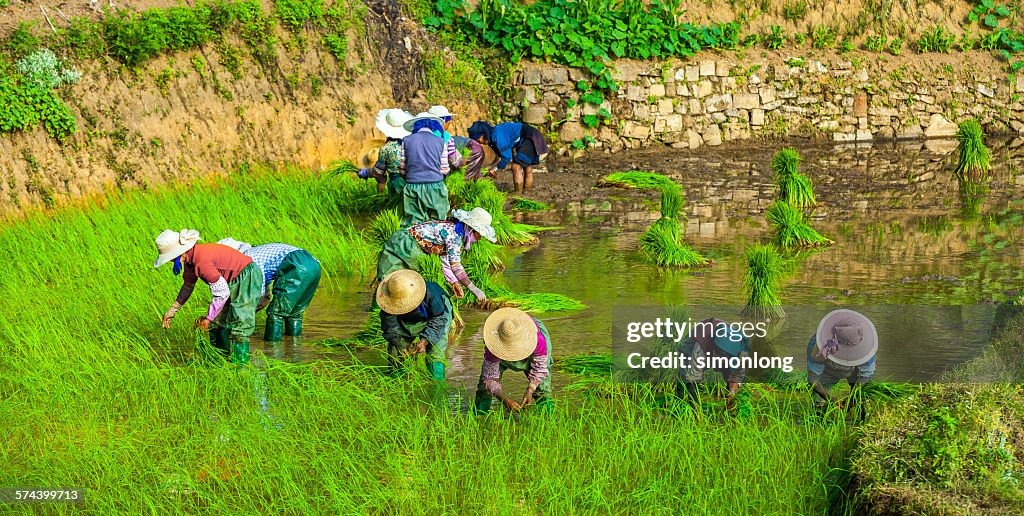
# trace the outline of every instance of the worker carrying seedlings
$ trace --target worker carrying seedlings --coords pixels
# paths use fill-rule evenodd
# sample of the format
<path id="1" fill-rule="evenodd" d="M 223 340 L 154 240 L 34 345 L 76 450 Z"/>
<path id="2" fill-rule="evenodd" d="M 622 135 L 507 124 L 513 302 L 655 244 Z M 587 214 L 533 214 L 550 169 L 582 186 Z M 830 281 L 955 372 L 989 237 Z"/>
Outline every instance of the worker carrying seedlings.
<path id="1" fill-rule="evenodd" d="M 402 139 L 411 133 L 404 128 L 404 123 L 412 119 L 413 115 L 401 109 L 390 108 L 381 110 L 377 113 L 375 125 L 378 130 L 385 135 L 386 141 L 376 153 L 364 153 L 362 166 L 373 167 L 360 169 L 358 175 L 361 179 L 374 178 L 378 184 L 378 191 L 384 192 L 386 187 L 388 204 L 402 205 L 404 188 L 406 183 L 402 167 L 403 152 Z"/>
<path id="2" fill-rule="evenodd" d="M 469 149 L 468 156 L 464 155 L 463 166 L 465 180 L 474 181 L 482 177 L 482 170 L 485 157 L 484 150 L 480 143 L 467 137 L 452 135 L 451 132 L 453 119 L 456 115 L 450 112 L 445 106 L 439 105 L 434 105 L 429 108 L 427 112 L 441 119 L 443 131 L 440 135 L 447 140 L 450 139 L 454 140 L 456 149 L 462 154 L 465 148 Z"/>
<path id="3" fill-rule="evenodd" d="M 447 188 L 443 180 L 451 169 L 461 167 L 463 158 L 456 148 L 453 140 L 443 138 L 442 120 L 428 113 L 421 113 L 415 117 L 405 122 L 404 128 L 412 134 L 402 139 L 403 153 L 401 167 L 405 172 L 406 185 L 403 191 L 403 208 L 404 214 L 401 227 L 406 228 L 416 224 L 433 220 L 442 220 L 446 218 L 450 207 Z"/>
<path id="4" fill-rule="evenodd" d="M 438 381 L 443 381 L 445 377 L 445 352 L 447 348 L 449 331 L 453 320 L 453 306 L 449 296 L 437 283 L 426 281 L 416 270 L 398 269 L 385 276 L 378 286 L 375 297 L 380 310 L 380 320 L 383 337 L 388 343 L 389 362 L 396 368 L 403 355 L 424 354 L 428 374 Z"/>
<path id="5" fill-rule="evenodd" d="M 508 122 L 492 126 L 485 121 L 476 121 L 468 129 L 469 138 L 483 145 L 489 145 L 496 154 L 495 162 L 489 168 L 489 174 L 496 177 L 498 170 L 504 170 L 511 163 L 512 167 L 514 187 L 516 194 L 533 187 L 533 168 L 544 160 L 550 149 L 542 133 L 528 124 L 519 122 Z"/>
<path id="6" fill-rule="evenodd" d="M 476 413 L 484 414 L 489 411 L 493 398 L 497 398 L 512 412 L 534 403 L 545 411 L 552 410 L 551 390 L 552 344 L 548 330 L 542 322 L 519 309 L 506 307 L 494 311 L 486 320 L 483 327 L 485 349 L 482 369 L 475 396 Z M 509 369 L 526 374 L 528 386 L 521 402 L 506 395 L 501 384 L 503 373 Z"/>
<path id="7" fill-rule="evenodd" d="M 212 299 L 206 315 L 196 320 L 194 327 L 209 331 L 211 344 L 221 351 L 235 363 L 247 363 L 249 353 L 249 338 L 255 328 L 255 315 L 263 282 L 261 272 L 251 258 L 227 246 L 216 244 L 196 244 L 201 239 L 198 230 L 184 229 L 179 232 L 165 230 L 155 240 L 158 256 L 154 264 L 155 269 L 168 262 L 173 262 L 173 274 L 183 276 L 183 284 L 174 302 L 162 319 L 162 326 L 169 329 L 173 317 L 190 297 L 199 278 L 210 286 Z"/>
<path id="8" fill-rule="evenodd" d="M 713 317 L 704 319 L 693 326 L 691 335 L 682 341 L 679 351 L 690 358 L 687 364 L 679 370 L 679 382 L 676 387 L 677 396 L 686 401 L 695 409 L 700 409 L 700 401 L 696 385 L 703 381 L 704 372 L 709 369 L 720 373 L 725 379 L 727 386 L 727 410 L 736 407 L 737 396 L 745 376 L 746 370 L 740 363 L 738 368 L 723 364 L 733 358 L 739 358 L 738 362 L 749 356 L 751 349 L 749 337 L 729 325 L 724 321 Z"/>
<path id="9" fill-rule="evenodd" d="M 496 242 L 495 230 L 491 225 L 492 217 L 484 208 L 476 207 L 469 211 L 453 210 L 453 220 L 440 220 L 416 224 L 410 228 L 397 230 L 385 244 L 378 261 L 377 277 L 380 281 L 388 274 L 399 269 L 420 270 L 419 262 L 424 253 L 440 256 L 443 275 L 452 287 L 455 297 L 462 298 L 465 294 L 463 287 L 467 289 L 480 301 L 486 300 L 486 295 L 470 279 L 461 263 L 461 252 L 467 250 L 482 237 L 492 242 Z"/>
<path id="10" fill-rule="evenodd" d="M 855 311 L 846 309 L 839 309 L 826 314 L 819 323 L 816 333 L 808 342 L 807 355 L 808 381 L 812 389 L 812 397 L 817 408 L 823 409 L 834 400 L 830 393 L 832 386 L 845 379 L 851 385 L 851 392 L 845 407 L 841 401 L 838 406 L 847 409 L 854 405 L 862 386 L 872 380 L 875 374 L 876 355 L 878 348 L 878 335 L 873 323 L 865 316 Z M 864 418 L 863 405 L 858 405 L 859 418 Z"/>
<path id="11" fill-rule="evenodd" d="M 252 259 L 262 272 L 261 299 L 256 311 L 266 307 L 267 313 L 264 340 L 270 342 L 281 341 L 283 335 L 292 336 L 301 336 L 303 316 L 315 293 L 321 279 L 321 265 L 307 250 L 281 243 L 270 243 L 254 247 L 247 243 L 226 237 L 218 242 L 241 252 Z"/>

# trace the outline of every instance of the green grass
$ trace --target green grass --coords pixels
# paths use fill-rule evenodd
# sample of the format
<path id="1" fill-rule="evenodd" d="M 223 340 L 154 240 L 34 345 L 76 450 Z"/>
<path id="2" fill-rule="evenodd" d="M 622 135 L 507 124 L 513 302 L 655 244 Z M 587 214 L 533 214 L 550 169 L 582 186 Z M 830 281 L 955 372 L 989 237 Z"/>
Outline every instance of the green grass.
<path id="1" fill-rule="evenodd" d="M 974 181 L 983 181 L 988 178 L 991 167 L 991 153 L 984 143 L 984 132 L 977 120 L 969 119 L 959 124 L 957 133 L 958 147 L 958 159 L 955 171 L 958 177 Z"/>
<path id="2" fill-rule="evenodd" d="M 767 213 L 767 217 L 774 234 L 775 242 L 784 249 L 805 248 L 817 248 L 832 245 L 833 241 L 823 236 L 805 223 L 803 213 L 783 200 L 778 200 L 771 205 Z"/>
<path id="3" fill-rule="evenodd" d="M 668 186 L 679 186 L 668 177 L 656 173 L 637 171 L 628 171 L 626 172 L 619 172 L 607 175 L 598 182 L 598 187 L 610 187 L 632 189 L 658 189 Z"/>
<path id="4" fill-rule="evenodd" d="M 777 197 L 798 208 L 810 207 L 816 205 L 816 201 L 810 179 L 799 172 L 799 164 L 802 158 L 794 148 L 783 148 L 774 155 L 771 162 L 771 167 L 775 175 L 775 180 Z"/>
<path id="5" fill-rule="evenodd" d="M 518 197 L 512 199 L 512 206 L 514 210 L 524 212 L 532 212 L 545 211 L 551 209 L 551 205 L 546 203 Z"/>
<path id="6" fill-rule="evenodd" d="M 743 314 L 760 320 L 778 320 L 785 316 L 778 293 L 782 277 L 785 275 L 787 267 L 784 258 L 777 248 L 771 245 L 756 244 L 748 248 L 745 253 L 747 268 L 744 280 L 744 285 L 747 301 Z"/>

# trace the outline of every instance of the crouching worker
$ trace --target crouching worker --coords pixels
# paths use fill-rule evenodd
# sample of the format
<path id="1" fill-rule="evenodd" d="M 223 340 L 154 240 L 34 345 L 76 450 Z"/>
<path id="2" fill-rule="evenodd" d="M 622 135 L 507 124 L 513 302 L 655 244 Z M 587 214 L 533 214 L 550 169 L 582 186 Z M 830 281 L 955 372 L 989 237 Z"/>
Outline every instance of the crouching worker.
<path id="1" fill-rule="evenodd" d="M 865 316 L 855 311 L 844 309 L 840 309 L 829 313 L 820 322 L 815 335 L 808 342 L 807 355 L 808 381 L 812 389 L 813 401 L 818 409 L 823 409 L 832 401 L 831 388 L 840 381 L 845 379 L 851 385 L 851 393 L 845 407 L 849 408 L 858 397 L 861 387 L 875 376 L 875 360 L 878 347 L 878 336 L 873 323 Z M 858 418 L 864 418 L 863 405 L 858 405 Z"/>
<path id="2" fill-rule="evenodd" d="M 301 336 L 303 315 L 315 294 L 321 278 L 321 265 L 307 250 L 281 243 L 270 243 L 254 247 L 247 243 L 238 241 L 231 238 L 225 238 L 218 242 L 241 252 L 252 259 L 262 272 L 262 296 L 257 311 L 266 306 L 267 316 L 264 337 L 264 341 L 275 342 L 282 340 L 282 336 Z"/>
<path id="3" fill-rule="evenodd" d="M 424 253 L 440 256 L 443 276 L 451 286 L 456 298 L 462 298 L 464 294 L 463 286 L 467 289 L 480 301 L 486 300 L 486 294 L 472 282 L 461 263 L 461 253 L 482 237 L 492 242 L 496 242 L 495 230 L 491 225 L 492 217 L 484 208 L 477 207 L 469 211 L 453 210 L 453 220 L 441 220 L 417 224 L 409 228 L 397 230 L 385 244 L 378 261 L 377 280 L 382 280 L 387 274 L 400 269 L 420 270 L 419 262 Z"/>
<path id="4" fill-rule="evenodd" d="M 676 388 L 677 396 L 686 401 L 697 411 L 701 407 L 696 385 L 703 381 L 704 371 L 708 369 L 718 372 L 724 377 L 727 385 L 727 410 L 736 407 L 736 399 L 746 372 L 741 363 L 738 367 L 731 367 L 726 362 L 733 358 L 742 359 L 750 354 L 751 348 L 749 338 L 729 326 L 725 321 L 715 318 L 707 318 L 694 325 L 693 334 L 681 343 L 679 351 L 692 358 L 687 366 L 680 369 L 680 380 Z"/>
<path id="5" fill-rule="evenodd" d="M 195 322 L 194 327 L 209 331 L 211 344 L 221 351 L 235 363 L 247 363 L 249 353 L 249 338 L 255 328 L 255 315 L 261 292 L 262 278 L 260 271 L 251 258 L 229 247 L 218 244 L 196 244 L 200 239 L 199 231 L 184 229 L 179 232 L 165 230 L 155 240 L 158 255 L 154 268 L 173 261 L 173 273 L 183 277 L 183 284 L 173 304 L 163 317 L 162 326 L 169 329 L 172 319 L 190 297 L 199 278 L 208 284 L 213 298 L 206 314 Z"/>
<path id="6" fill-rule="evenodd" d="M 550 335 L 544 324 L 523 311 L 515 308 L 500 308 L 492 313 L 485 322 L 483 331 L 485 347 L 484 361 L 475 396 L 476 413 L 483 414 L 488 412 L 494 398 L 498 398 L 509 410 L 516 411 L 533 403 L 546 412 L 553 409 L 551 382 L 552 350 Z M 509 369 L 526 374 L 528 386 L 520 403 L 504 393 L 501 383 L 502 374 Z"/>
<path id="7" fill-rule="evenodd" d="M 396 368 L 404 355 L 424 354 L 427 371 L 435 381 L 443 381 L 445 377 L 445 352 L 447 348 L 449 331 L 453 320 L 453 306 L 449 296 L 437 283 L 425 281 L 417 271 L 399 269 L 385 276 L 378 286 L 375 297 L 380 309 L 380 319 L 383 336 L 388 343 L 389 362 Z"/>

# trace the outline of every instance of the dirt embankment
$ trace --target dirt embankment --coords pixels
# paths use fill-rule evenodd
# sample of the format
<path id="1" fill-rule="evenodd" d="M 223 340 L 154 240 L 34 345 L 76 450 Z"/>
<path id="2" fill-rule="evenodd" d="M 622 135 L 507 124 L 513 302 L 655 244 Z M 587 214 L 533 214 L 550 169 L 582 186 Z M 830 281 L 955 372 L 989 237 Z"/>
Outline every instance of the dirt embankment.
<path id="1" fill-rule="evenodd" d="M 0 134 L 0 213 L 11 213 L 35 204 L 58 204 L 109 188 L 142 188 L 229 171 L 237 164 L 248 161 L 290 163 L 305 167 L 320 167 L 340 158 L 356 160 L 369 141 L 383 137 L 372 128 L 377 110 L 387 107 L 402 107 L 415 113 L 429 107 L 423 90 L 421 57 L 437 44 L 419 25 L 405 17 L 395 0 L 367 0 L 364 30 L 349 30 L 347 56 L 342 63 L 317 43 L 297 51 L 293 35 L 279 32 L 274 63 L 263 65 L 251 57 L 244 43 L 230 35 L 227 40 L 241 60 L 236 69 L 229 68 L 217 45 L 209 43 L 196 50 L 158 57 L 131 71 L 112 60 L 71 62 L 83 74 L 78 83 L 59 92 L 76 117 L 78 131 L 62 145 L 39 127 L 27 132 Z M 42 17 L 37 6 L 19 4 L 3 10 L 0 26 L 6 29 L 21 20 Z M 479 106 L 454 100 L 448 108 L 466 115 L 458 119 L 466 125 L 485 112 Z M 64 15 L 99 17 L 85 6 L 60 6 Z M 159 0 L 129 4 L 138 9 L 170 6 L 175 2 Z M 58 29 L 67 25 L 55 7 L 46 11 Z M 36 31 L 50 31 L 44 20 Z M 315 42 L 319 35 L 307 34 L 307 39 Z"/>

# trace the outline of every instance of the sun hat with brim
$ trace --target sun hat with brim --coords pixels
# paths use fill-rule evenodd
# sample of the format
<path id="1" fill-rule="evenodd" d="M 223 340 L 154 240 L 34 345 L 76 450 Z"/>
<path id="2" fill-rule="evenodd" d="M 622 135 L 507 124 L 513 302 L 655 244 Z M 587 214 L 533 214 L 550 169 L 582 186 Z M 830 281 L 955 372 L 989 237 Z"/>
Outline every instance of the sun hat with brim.
<path id="1" fill-rule="evenodd" d="M 371 139 L 364 142 L 358 154 L 358 166 L 362 168 L 370 168 L 375 165 L 379 154 L 380 148 L 384 145 L 385 141 L 380 139 Z"/>
<path id="2" fill-rule="evenodd" d="M 406 269 L 400 269 L 387 274 L 381 281 L 377 288 L 376 297 L 377 303 L 384 312 L 395 315 L 403 315 L 413 311 L 423 302 L 426 292 L 425 280 L 418 272 Z"/>
<path id="3" fill-rule="evenodd" d="M 434 105 L 429 108 L 427 112 L 428 113 L 434 116 L 442 118 L 451 118 L 457 116 L 449 111 L 446 106 L 438 105 Z"/>
<path id="4" fill-rule="evenodd" d="M 505 307 L 497 310 L 490 314 L 484 324 L 484 340 L 486 348 L 495 356 L 501 360 L 510 361 L 522 360 L 530 356 L 536 349 L 538 342 L 538 328 L 532 317 L 524 311 L 515 308 Z"/>
<path id="5" fill-rule="evenodd" d="M 839 309 L 829 313 L 820 321 L 816 335 L 816 343 L 820 352 L 824 357 L 824 348 L 830 340 L 834 341 L 835 351 L 824 358 L 841 366 L 858 366 L 871 360 L 878 351 L 878 335 L 873 323 L 865 316 L 855 311 L 847 309 Z"/>
<path id="6" fill-rule="evenodd" d="M 188 229 L 182 229 L 181 231 L 165 230 L 155 239 L 156 248 L 158 253 L 158 257 L 154 264 L 154 269 L 162 265 L 169 262 L 182 255 L 194 247 L 201 238 L 199 231 Z"/>
<path id="7" fill-rule="evenodd" d="M 406 121 L 403 126 L 405 130 L 411 133 L 412 132 L 416 122 L 420 120 L 426 120 L 430 119 L 434 120 L 440 124 L 444 124 L 444 120 L 435 115 L 428 112 L 421 112 L 414 117 Z"/>
<path id="8" fill-rule="evenodd" d="M 748 337 L 741 332 L 730 327 L 725 331 L 723 335 L 717 335 L 719 331 L 715 332 L 714 342 L 715 346 L 730 356 L 734 357 L 739 356 L 742 352 L 750 350 L 750 342 Z"/>
<path id="9" fill-rule="evenodd" d="M 217 244 L 225 245 L 243 253 L 253 247 L 251 244 L 244 242 L 238 241 L 232 238 L 228 237 L 217 241 Z"/>
<path id="10" fill-rule="evenodd" d="M 476 207 L 469 211 L 461 210 L 453 210 L 452 215 L 457 219 L 461 221 L 475 230 L 492 243 L 496 243 L 496 235 L 495 230 L 492 225 L 492 217 L 487 210 L 481 207 Z"/>
<path id="11" fill-rule="evenodd" d="M 380 110 L 376 116 L 375 125 L 378 130 L 383 133 L 386 137 L 400 139 L 410 134 L 409 130 L 405 129 L 404 124 L 414 116 L 402 109 L 392 108 Z"/>

